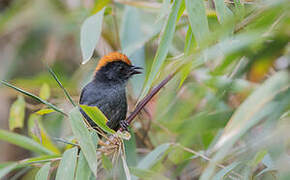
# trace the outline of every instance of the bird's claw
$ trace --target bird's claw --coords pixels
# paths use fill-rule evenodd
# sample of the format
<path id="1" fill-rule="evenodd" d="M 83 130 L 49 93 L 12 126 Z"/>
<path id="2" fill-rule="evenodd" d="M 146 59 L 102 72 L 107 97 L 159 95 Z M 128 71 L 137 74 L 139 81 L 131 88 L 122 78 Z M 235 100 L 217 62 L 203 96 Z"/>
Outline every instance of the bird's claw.
<path id="1" fill-rule="evenodd" d="M 120 120 L 120 127 L 124 130 L 128 131 L 129 124 L 126 120 L 122 120 L 121 122 Z"/>

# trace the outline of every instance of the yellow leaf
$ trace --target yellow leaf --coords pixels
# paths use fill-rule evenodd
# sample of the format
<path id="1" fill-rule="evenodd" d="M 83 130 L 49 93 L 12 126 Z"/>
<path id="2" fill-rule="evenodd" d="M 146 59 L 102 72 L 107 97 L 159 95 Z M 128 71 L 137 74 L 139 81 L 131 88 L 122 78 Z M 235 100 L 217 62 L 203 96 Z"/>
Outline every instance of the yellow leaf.
<path id="1" fill-rule="evenodd" d="M 22 128 L 24 123 L 25 111 L 25 101 L 23 96 L 19 95 L 17 99 L 12 105 L 10 109 L 9 124 L 9 129 L 12 130 L 16 128 Z"/>
<path id="2" fill-rule="evenodd" d="M 50 95 L 50 88 L 48 84 L 46 83 L 44 83 L 41 88 L 40 90 L 39 97 L 44 100 L 45 100 L 49 99 Z"/>

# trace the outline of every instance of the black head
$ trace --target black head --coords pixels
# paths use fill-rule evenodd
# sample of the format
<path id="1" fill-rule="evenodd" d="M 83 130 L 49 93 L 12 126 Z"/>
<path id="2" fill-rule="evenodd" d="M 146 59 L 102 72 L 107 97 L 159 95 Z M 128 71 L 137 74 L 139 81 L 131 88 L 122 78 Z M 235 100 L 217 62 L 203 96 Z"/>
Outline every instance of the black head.
<path id="1" fill-rule="evenodd" d="M 122 61 L 112 61 L 114 62 L 110 62 L 100 68 L 96 73 L 96 77 L 99 78 L 110 81 L 114 81 L 125 82 L 132 76 L 135 74 L 140 74 L 141 72 L 137 70 L 143 69 L 142 68 L 131 65 L 128 64 Z"/>

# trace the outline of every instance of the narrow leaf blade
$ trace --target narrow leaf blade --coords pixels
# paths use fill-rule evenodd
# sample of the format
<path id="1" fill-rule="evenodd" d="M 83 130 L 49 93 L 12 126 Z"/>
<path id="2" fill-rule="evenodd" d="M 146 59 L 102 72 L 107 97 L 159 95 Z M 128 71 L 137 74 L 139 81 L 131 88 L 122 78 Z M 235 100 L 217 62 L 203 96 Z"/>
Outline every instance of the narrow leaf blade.
<path id="1" fill-rule="evenodd" d="M 75 147 L 76 148 L 69 149 L 64 152 L 62 159 L 60 162 L 56 175 L 56 180 L 70 180 L 74 179 L 74 175 L 77 159 L 77 153 L 78 149 Z"/>
<path id="2" fill-rule="evenodd" d="M 205 7 L 204 2 L 203 0 L 185 0 L 186 4 L 186 8 L 188 12 L 190 25 L 195 38 L 198 44 L 200 45 L 205 38 L 206 37 L 208 36 L 209 32 L 208 20 L 207 19 Z"/>
<path id="3" fill-rule="evenodd" d="M 44 164 L 37 173 L 35 177 L 35 180 L 47 180 L 49 175 L 50 167 L 50 162 L 45 164 Z"/>
<path id="4" fill-rule="evenodd" d="M 33 94 L 23 90 L 17 87 L 12 85 L 9 83 L 5 81 L 1 80 L 1 83 L 6 86 L 11 88 L 19 92 L 36 100 L 37 101 L 46 105 L 52 109 L 53 109 L 58 112 L 64 115 L 66 115 L 66 113 L 65 113 L 60 109 L 54 105 L 48 102 Z"/>
<path id="5" fill-rule="evenodd" d="M 79 111 L 78 107 L 76 107 L 70 112 L 69 117 L 73 133 L 77 139 L 79 143 L 82 150 L 91 170 L 97 178 L 97 158 L 96 149 L 93 142 L 92 138 L 85 124 L 84 124 L 82 116 L 80 112 Z"/>
<path id="6" fill-rule="evenodd" d="M 47 154 L 52 155 L 55 154 L 51 151 L 47 149 L 35 141 L 27 137 L 14 133 L 3 130 L 0 130 L 0 140 L 2 140 L 21 147 L 28 150 L 42 154 Z"/>
<path id="7" fill-rule="evenodd" d="M 77 168 L 76 175 L 75 179 L 78 180 L 89 180 L 92 173 L 91 172 L 88 164 L 82 151 L 81 151 L 79 155 L 78 163 Z"/>
<path id="8" fill-rule="evenodd" d="M 139 100 L 145 97 L 145 96 L 149 91 L 154 80 L 162 66 L 165 60 L 169 50 L 170 45 L 174 35 L 176 25 L 176 21 L 178 17 L 178 13 L 182 2 L 181 0 L 176 0 L 178 1 L 174 1 L 171 12 L 167 21 L 165 25 L 165 29 L 161 37 L 160 43 L 155 56 L 148 79 L 145 85 L 141 95 L 139 98 Z"/>
<path id="9" fill-rule="evenodd" d="M 104 13 L 104 9 L 98 12 L 98 13 L 87 18 L 84 22 L 81 28 L 81 33 L 80 37 L 81 49 L 83 60 L 83 64 L 89 61 L 93 54 L 93 53 L 98 41 L 101 34 L 103 17 Z"/>

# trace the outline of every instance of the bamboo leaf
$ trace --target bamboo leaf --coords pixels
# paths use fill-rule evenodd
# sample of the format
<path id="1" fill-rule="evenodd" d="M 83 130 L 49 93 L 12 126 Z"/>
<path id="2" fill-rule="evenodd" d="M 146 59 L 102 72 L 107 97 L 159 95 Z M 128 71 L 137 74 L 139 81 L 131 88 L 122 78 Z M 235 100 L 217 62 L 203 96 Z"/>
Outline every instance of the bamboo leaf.
<path id="1" fill-rule="evenodd" d="M 167 143 L 165 144 L 160 145 L 157 147 L 143 158 L 138 164 L 137 167 L 139 169 L 149 169 L 161 159 L 166 151 L 169 149 L 170 145 L 170 144 Z"/>
<path id="2" fill-rule="evenodd" d="M 35 114 L 40 115 L 44 115 L 49 114 L 53 112 L 55 112 L 55 110 L 51 109 L 40 109 L 42 110 L 37 110 L 39 111 L 35 112 Z"/>
<path id="3" fill-rule="evenodd" d="M 18 164 L 16 163 L 10 163 L 6 166 L 1 168 L 0 171 L 0 179 L 1 179 L 10 172 L 16 168 Z"/>
<path id="4" fill-rule="evenodd" d="M 80 105 L 81 109 L 98 125 L 101 129 L 108 133 L 112 134 L 116 133 L 115 131 L 109 128 L 106 124 L 106 123 L 108 120 L 104 114 L 95 106 Z"/>
<path id="5" fill-rule="evenodd" d="M 225 176 L 228 174 L 241 163 L 238 162 L 234 162 L 232 163 L 219 171 L 214 177 L 213 180 L 218 180 L 225 179 Z"/>
<path id="6" fill-rule="evenodd" d="M 34 99 L 37 101 L 46 105 L 52 109 L 53 109 L 58 112 L 64 115 L 66 115 L 63 111 L 54 105 L 44 100 L 37 96 L 30 93 L 19 88 L 14 86 L 9 83 L 2 80 L 1 79 L 1 83 L 6 86 L 11 88 Z"/>
<path id="7" fill-rule="evenodd" d="M 89 180 L 91 175 L 93 174 L 91 172 L 89 166 L 85 157 L 82 151 L 81 151 L 79 155 L 79 157 L 77 166 L 76 175 L 75 179 L 78 180 Z"/>
<path id="8" fill-rule="evenodd" d="M 95 48 L 98 42 L 99 38 L 101 34 L 103 17 L 105 8 L 104 8 L 96 14 L 91 16 L 86 19 L 82 25 L 81 30 L 80 38 L 82 57 L 83 57 L 83 61 L 82 63 L 84 64 L 89 61 L 93 54 Z"/>
<path id="9" fill-rule="evenodd" d="M 224 1 L 225 0 L 214 0 L 214 1 L 216 8 L 218 19 L 221 24 L 225 23 L 226 20 L 233 17 L 233 15 L 231 11 L 226 5 Z"/>
<path id="10" fill-rule="evenodd" d="M 42 154 L 50 154 L 50 155 L 54 154 L 52 151 L 46 148 L 35 141 L 27 137 L 14 133 L 3 130 L 0 130 L 0 140 L 2 140 L 21 147 L 28 150 Z"/>
<path id="11" fill-rule="evenodd" d="M 35 177 L 35 180 L 47 180 L 49 175 L 50 167 L 50 162 L 45 164 L 44 164 L 37 173 Z"/>
<path id="12" fill-rule="evenodd" d="M 78 107 L 76 107 L 70 112 L 69 116 L 70 122 L 72 129 L 73 133 L 77 139 L 80 145 L 82 152 L 83 152 L 86 159 L 92 172 L 94 173 L 95 177 L 97 177 L 97 162 L 98 162 L 97 158 L 96 149 L 91 136 L 84 122 L 81 114 L 79 111 Z"/>
<path id="13" fill-rule="evenodd" d="M 231 147 L 251 128 L 262 120 L 268 119 L 277 120 L 282 114 L 286 107 L 289 107 L 290 91 L 289 85 L 290 83 L 289 74 L 284 71 L 277 73 L 266 81 L 249 96 L 239 107 L 232 116 L 230 120 L 226 126 L 222 135 L 219 139 L 214 148 L 217 151 L 209 165 L 202 174 L 201 179 L 208 179 L 213 176 L 214 171 L 216 163 L 223 159 L 227 154 Z M 276 102 L 275 98 L 279 98 Z"/>
<path id="14" fill-rule="evenodd" d="M 39 97 L 44 100 L 45 100 L 49 99 L 50 95 L 50 88 L 48 84 L 46 83 L 44 83 L 41 88 L 40 90 Z"/>
<path id="15" fill-rule="evenodd" d="M 58 167 L 58 169 L 56 175 L 56 180 L 70 180 L 74 179 L 75 170 L 77 161 L 77 153 L 78 149 L 75 147 L 76 148 L 72 148 L 65 151 Z"/>
<path id="16" fill-rule="evenodd" d="M 199 46 L 209 34 L 208 20 L 207 19 L 205 7 L 204 2 L 203 0 L 185 0 L 186 4 L 186 8 L 188 12 L 190 25 L 195 38 L 198 44 Z"/>
<path id="17" fill-rule="evenodd" d="M 150 89 L 152 84 L 156 77 L 166 58 L 168 53 L 169 48 L 174 35 L 176 25 L 176 21 L 178 17 L 178 13 L 182 2 L 181 0 L 176 0 L 173 5 L 168 19 L 165 25 L 165 28 L 163 34 L 161 35 L 161 39 L 155 56 L 152 64 L 150 73 L 143 90 L 140 97 L 139 96 L 139 100 L 143 99 Z"/>
<path id="18" fill-rule="evenodd" d="M 31 114 L 28 120 L 28 126 L 29 134 L 34 140 L 43 145 L 43 146 L 57 154 L 60 154 L 60 152 L 58 148 L 55 145 L 45 130 L 42 123 L 42 117 L 35 114 Z"/>
<path id="19" fill-rule="evenodd" d="M 16 128 L 22 128 L 24 123 L 25 111 L 25 101 L 23 97 L 24 96 L 19 95 L 16 101 L 11 105 L 9 119 L 9 128 L 10 130 L 14 130 Z"/>

